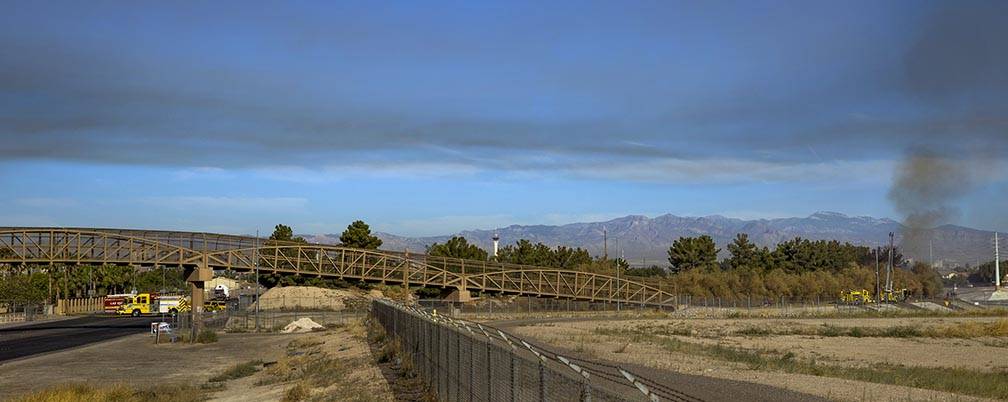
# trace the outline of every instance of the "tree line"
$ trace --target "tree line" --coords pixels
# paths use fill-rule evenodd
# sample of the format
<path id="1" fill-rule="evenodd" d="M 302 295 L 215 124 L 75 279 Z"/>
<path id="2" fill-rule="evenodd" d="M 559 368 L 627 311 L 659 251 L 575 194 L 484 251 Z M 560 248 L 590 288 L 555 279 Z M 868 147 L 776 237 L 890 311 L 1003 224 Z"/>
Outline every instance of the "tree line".
<path id="1" fill-rule="evenodd" d="M 483 260 L 491 259 L 498 262 L 541 266 L 614 275 L 618 272 L 625 275 L 644 277 L 666 290 L 683 296 L 702 297 L 773 299 L 782 298 L 812 300 L 832 300 L 844 289 L 876 289 L 876 255 L 882 276 L 890 255 L 890 248 L 873 248 L 832 240 L 814 240 L 795 238 L 779 243 L 774 248 L 756 246 L 745 234 L 739 234 L 726 246 L 729 256 L 723 259 L 717 258 L 721 251 L 710 236 L 684 237 L 676 240 L 667 251 L 669 265 L 632 268 L 623 260 L 594 257 L 585 249 L 562 246 L 552 247 L 523 239 L 501 248 L 494 259 L 476 245 L 469 244 L 464 237 L 455 236 L 443 244 L 434 243 L 426 248 L 429 255 Z M 894 283 L 897 287 L 906 288 L 916 296 L 933 297 L 942 295 L 941 281 L 936 271 L 925 263 L 909 264 L 897 247 L 893 249 Z"/>
<path id="2" fill-rule="evenodd" d="M 139 267 L 124 265 L 53 265 L 35 266 L 25 266 L 9 267 L 0 273 L 0 301 L 39 302 L 61 298 L 77 298 L 129 292 L 133 290 L 165 292 L 182 292 L 188 289 L 182 269 L 177 267 Z"/>

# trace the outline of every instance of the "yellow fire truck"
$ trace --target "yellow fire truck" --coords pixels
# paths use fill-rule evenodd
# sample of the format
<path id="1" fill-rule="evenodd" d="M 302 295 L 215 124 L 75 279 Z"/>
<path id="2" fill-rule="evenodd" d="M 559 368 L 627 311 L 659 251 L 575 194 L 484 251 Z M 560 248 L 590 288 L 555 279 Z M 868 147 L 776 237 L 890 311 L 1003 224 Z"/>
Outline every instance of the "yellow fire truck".
<path id="1" fill-rule="evenodd" d="M 148 314 L 168 314 L 173 315 L 190 311 L 191 307 L 187 298 L 182 296 L 160 296 L 156 294 L 146 293 L 140 293 L 132 297 L 128 297 L 124 300 L 123 304 L 118 307 L 116 313 L 120 315 L 131 315 L 135 317 Z"/>
<path id="2" fill-rule="evenodd" d="M 840 302 L 844 304 L 853 304 L 857 305 L 864 304 L 874 303 L 873 299 L 870 292 L 867 290 L 864 289 L 860 290 L 848 290 L 840 292 Z"/>

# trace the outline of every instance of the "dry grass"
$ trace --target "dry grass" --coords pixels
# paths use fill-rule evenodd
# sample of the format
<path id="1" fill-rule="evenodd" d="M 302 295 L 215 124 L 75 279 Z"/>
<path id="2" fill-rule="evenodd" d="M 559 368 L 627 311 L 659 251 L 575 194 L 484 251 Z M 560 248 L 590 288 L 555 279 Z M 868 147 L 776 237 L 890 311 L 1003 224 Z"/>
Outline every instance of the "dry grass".
<path id="1" fill-rule="evenodd" d="M 1003 319 L 992 322 L 966 322 L 939 328 L 927 332 L 928 336 L 936 337 L 959 338 L 992 337 L 1008 337 L 1008 319 Z"/>
<path id="2" fill-rule="evenodd" d="M 105 402 L 191 402 L 202 401 L 206 399 L 206 392 L 198 388 L 182 385 L 165 385 L 143 390 L 138 390 L 125 385 L 62 384 L 12 400 L 18 402 L 73 402 L 82 401 Z"/>
<path id="3" fill-rule="evenodd" d="M 311 387 L 304 382 L 298 382 L 286 392 L 282 400 L 284 402 L 291 402 L 302 401 L 308 399 L 311 395 Z"/>
<path id="4" fill-rule="evenodd" d="M 639 326 L 631 328 L 598 328 L 593 331 L 597 334 L 640 343 L 650 343 L 669 351 L 701 356 L 745 365 L 751 370 L 773 371 L 838 378 L 927 389 L 976 396 L 1008 399 L 1008 372 L 990 372 L 956 368 L 942 368 L 918 367 L 884 363 L 878 363 L 854 369 L 845 365 L 824 364 L 813 359 L 800 359 L 791 351 L 745 349 L 716 344 L 704 344 L 685 341 L 654 329 L 662 327 Z M 976 327 L 983 330 L 989 327 Z"/>
<path id="5" fill-rule="evenodd" d="M 283 401 L 342 401 L 359 402 L 381 400 L 379 396 L 365 391 L 370 389 L 366 378 L 354 374 L 355 371 L 370 364 L 367 358 L 363 357 L 336 359 L 321 349 L 327 343 L 316 336 L 294 339 L 286 347 L 287 355 L 265 368 L 255 385 L 259 386 L 285 383 L 292 384 L 283 397 Z M 347 330 L 353 334 L 352 326 L 347 326 Z"/>
<path id="6" fill-rule="evenodd" d="M 209 382 L 222 382 L 252 375 L 259 371 L 259 367 L 263 365 L 263 363 L 260 359 L 251 361 L 235 365 L 229 368 L 223 372 L 208 379 Z"/>
<path id="7" fill-rule="evenodd" d="M 825 324 L 818 326 L 785 327 L 773 329 L 766 327 L 759 327 L 751 326 L 728 333 L 715 333 L 717 337 L 731 335 L 755 337 L 761 336 L 798 335 L 833 337 L 856 337 L 913 338 L 961 338 L 1008 337 L 1008 319 L 1001 319 L 996 321 L 986 322 L 969 321 L 946 325 L 927 326 L 913 325 L 902 325 L 878 327 L 844 326 Z M 650 327 L 650 332 L 666 335 L 677 335 L 690 336 L 689 331 L 678 330 L 669 325 Z"/>

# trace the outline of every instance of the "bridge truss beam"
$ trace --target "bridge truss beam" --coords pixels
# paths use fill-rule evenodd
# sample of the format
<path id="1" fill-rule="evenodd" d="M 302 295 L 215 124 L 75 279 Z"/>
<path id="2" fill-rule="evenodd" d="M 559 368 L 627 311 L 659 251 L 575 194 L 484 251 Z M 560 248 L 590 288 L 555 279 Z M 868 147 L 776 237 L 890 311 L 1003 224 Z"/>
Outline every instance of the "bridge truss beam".
<path id="1" fill-rule="evenodd" d="M 429 256 L 402 252 L 357 249 L 326 245 L 268 241 L 254 241 L 238 236 L 210 235 L 212 241 L 197 241 L 202 234 L 157 231 L 153 233 L 108 229 L 8 228 L 0 230 L 0 264 L 45 264 L 76 265 L 81 264 L 151 266 L 178 266 L 186 269 L 195 294 L 197 284 L 209 279 L 211 270 L 252 271 L 258 266 L 261 271 L 307 276 L 356 280 L 396 285 L 453 288 L 461 290 L 603 302 L 616 302 L 654 306 L 668 306 L 673 304 L 673 295 L 641 278 L 612 276 L 578 271 Z"/>

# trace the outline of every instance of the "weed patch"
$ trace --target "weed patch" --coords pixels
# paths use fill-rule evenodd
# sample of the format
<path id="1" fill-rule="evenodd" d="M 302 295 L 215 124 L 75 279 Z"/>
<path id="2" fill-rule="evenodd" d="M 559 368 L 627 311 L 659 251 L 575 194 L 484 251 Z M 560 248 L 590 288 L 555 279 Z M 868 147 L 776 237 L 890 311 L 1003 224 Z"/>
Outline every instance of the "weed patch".
<path id="1" fill-rule="evenodd" d="M 204 344 L 210 343 L 214 343 L 218 341 L 218 335 L 215 331 L 208 329 L 203 329 L 198 333 L 196 338 L 196 342 Z"/>
<path id="2" fill-rule="evenodd" d="M 68 402 L 83 401 L 106 402 L 167 402 L 171 401 L 188 402 L 195 402 L 204 400 L 206 396 L 206 391 L 199 388 L 185 385 L 162 385 L 146 389 L 136 389 L 123 385 L 62 384 L 12 400 L 18 402 Z"/>
<path id="3" fill-rule="evenodd" d="M 259 367 L 264 363 L 260 360 L 251 361 L 235 365 L 217 375 L 210 377 L 208 381 L 211 382 L 222 382 L 245 377 L 252 375 L 259 371 Z"/>

